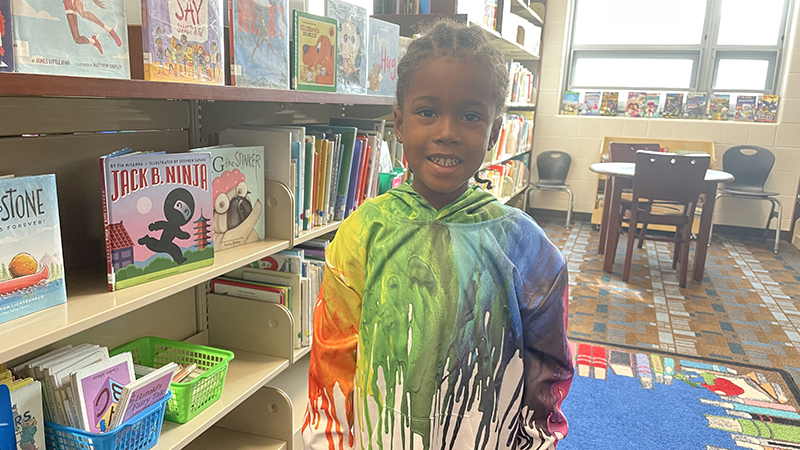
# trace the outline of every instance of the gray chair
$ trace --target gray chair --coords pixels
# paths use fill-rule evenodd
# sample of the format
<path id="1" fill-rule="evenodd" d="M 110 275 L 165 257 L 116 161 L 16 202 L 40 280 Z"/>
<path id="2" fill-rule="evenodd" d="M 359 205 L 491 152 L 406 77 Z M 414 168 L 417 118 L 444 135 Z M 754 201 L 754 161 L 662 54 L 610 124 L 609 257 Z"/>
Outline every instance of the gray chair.
<path id="1" fill-rule="evenodd" d="M 573 206 L 574 196 L 566 183 L 566 179 L 568 175 L 571 165 L 571 156 L 563 151 L 547 151 L 538 155 L 536 161 L 538 176 L 538 181 L 530 184 L 532 187 L 544 191 L 566 191 L 569 195 L 566 224 L 566 228 L 570 227 Z M 529 195 L 530 190 L 526 195 Z"/>
<path id="2" fill-rule="evenodd" d="M 780 229 L 782 217 L 782 205 L 778 198 L 779 192 L 764 191 L 764 186 L 774 164 L 775 160 L 774 154 L 766 148 L 749 145 L 742 145 L 729 148 L 723 155 L 723 170 L 733 175 L 736 180 L 724 184 L 715 198 L 715 206 L 718 199 L 725 197 L 746 198 L 760 200 L 766 200 L 771 202 L 771 210 L 761 239 L 766 241 L 772 219 L 777 218 L 773 252 L 778 253 L 780 237 Z"/>

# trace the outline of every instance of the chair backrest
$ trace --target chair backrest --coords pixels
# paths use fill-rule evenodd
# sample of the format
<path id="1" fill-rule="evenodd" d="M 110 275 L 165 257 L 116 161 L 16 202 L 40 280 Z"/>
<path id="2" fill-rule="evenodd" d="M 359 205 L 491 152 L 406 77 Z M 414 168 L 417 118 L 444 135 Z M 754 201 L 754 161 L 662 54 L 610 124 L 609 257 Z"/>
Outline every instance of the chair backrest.
<path id="1" fill-rule="evenodd" d="M 540 183 L 559 185 L 564 185 L 570 169 L 571 163 L 571 156 L 563 151 L 546 151 L 537 156 L 536 164 Z"/>
<path id="2" fill-rule="evenodd" d="M 723 170 L 734 175 L 735 180 L 731 182 L 725 183 L 725 187 L 730 189 L 743 188 L 750 188 L 763 189 L 766 181 L 770 173 L 775 161 L 775 156 L 771 151 L 765 148 L 751 145 L 741 145 L 729 148 L 723 155 Z"/>
<path id="3" fill-rule="evenodd" d="M 642 150 L 654 152 L 660 152 L 660 145 L 657 143 L 627 143 L 609 142 L 609 161 L 614 162 L 635 162 L 636 158 L 636 153 L 638 150 Z"/>
<path id="4" fill-rule="evenodd" d="M 641 198 L 652 200 L 671 201 L 686 204 L 696 204 L 698 198 L 704 187 L 704 180 L 706 172 L 710 164 L 710 154 L 682 155 L 657 152 L 639 151 L 636 155 L 636 167 L 633 186 L 633 196 L 634 200 Z"/>

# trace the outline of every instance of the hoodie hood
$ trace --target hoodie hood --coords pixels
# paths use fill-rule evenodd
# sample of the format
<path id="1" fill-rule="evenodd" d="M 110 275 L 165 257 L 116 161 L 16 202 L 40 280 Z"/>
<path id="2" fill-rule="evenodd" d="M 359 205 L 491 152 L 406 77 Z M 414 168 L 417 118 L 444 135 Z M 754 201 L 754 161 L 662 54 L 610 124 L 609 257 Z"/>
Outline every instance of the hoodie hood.
<path id="1" fill-rule="evenodd" d="M 448 223 L 461 223 L 468 224 L 482 222 L 504 216 L 509 212 L 510 208 L 500 204 L 493 195 L 486 192 L 477 186 L 471 186 L 458 198 L 440 210 L 436 210 L 423 196 L 417 193 L 409 184 L 405 183 L 400 186 L 387 192 L 387 194 L 376 199 L 380 206 L 396 217 L 403 217 L 413 221 L 438 221 Z M 388 201 L 396 199 L 401 201 Z"/>

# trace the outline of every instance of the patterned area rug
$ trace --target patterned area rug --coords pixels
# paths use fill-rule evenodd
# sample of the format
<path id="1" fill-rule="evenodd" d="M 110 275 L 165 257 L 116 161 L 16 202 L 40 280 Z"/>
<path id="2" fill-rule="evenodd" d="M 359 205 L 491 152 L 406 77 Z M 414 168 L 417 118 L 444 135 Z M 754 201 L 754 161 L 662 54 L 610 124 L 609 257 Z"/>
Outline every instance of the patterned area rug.
<path id="1" fill-rule="evenodd" d="M 612 346 L 602 343 L 573 339 L 572 343 L 576 357 L 577 373 L 563 409 L 569 423 L 569 434 L 558 446 L 559 450 L 632 449 L 686 450 L 783 449 L 800 449 L 800 416 L 798 412 L 798 390 L 792 379 L 785 371 L 714 359 L 707 359 L 625 346 Z"/>

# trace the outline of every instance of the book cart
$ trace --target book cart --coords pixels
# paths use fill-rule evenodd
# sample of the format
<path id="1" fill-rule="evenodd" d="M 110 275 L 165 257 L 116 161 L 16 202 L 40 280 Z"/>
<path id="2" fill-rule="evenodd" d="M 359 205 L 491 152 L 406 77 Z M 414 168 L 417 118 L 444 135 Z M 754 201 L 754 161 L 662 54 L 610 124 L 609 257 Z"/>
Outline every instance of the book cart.
<path id="1" fill-rule="evenodd" d="M 266 180 L 265 219 L 265 240 L 215 253 L 214 265 L 113 292 L 107 290 L 99 156 L 123 148 L 185 152 L 192 148 L 217 144 L 219 131 L 245 123 L 275 125 L 326 123 L 331 116 L 392 119 L 393 97 L 124 80 L 0 73 L 0 173 L 20 176 L 55 173 L 57 184 L 68 302 L 0 325 L 0 362 L 15 363 L 64 345 L 90 342 L 113 348 L 147 335 L 205 345 L 233 351 L 221 399 L 184 424 L 165 421 L 155 450 L 202 449 L 302 449 L 301 427 L 307 399 L 308 348 L 293 349 L 291 313 L 281 305 L 251 302 L 208 293 L 211 279 L 272 254 L 338 229 L 339 221 L 294 238 L 293 234 L 294 199 L 289 189 L 279 182 Z M 522 189 L 502 201 L 521 203 Z"/>

